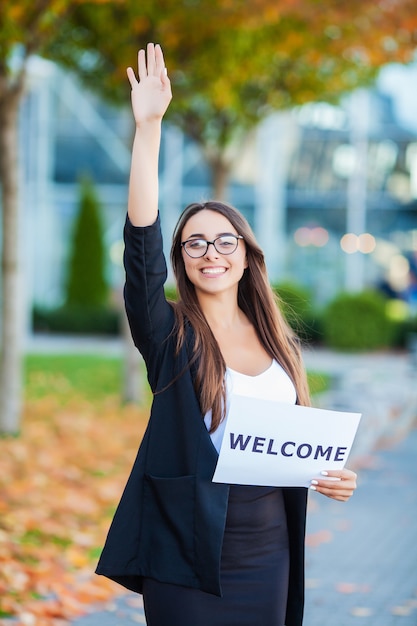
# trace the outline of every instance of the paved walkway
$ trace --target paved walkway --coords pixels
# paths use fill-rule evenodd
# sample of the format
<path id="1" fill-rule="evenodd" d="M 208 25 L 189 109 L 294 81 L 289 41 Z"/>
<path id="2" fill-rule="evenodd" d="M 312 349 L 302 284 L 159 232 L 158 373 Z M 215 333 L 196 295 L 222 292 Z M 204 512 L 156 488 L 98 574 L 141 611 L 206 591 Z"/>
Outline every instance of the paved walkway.
<path id="1" fill-rule="evenodd" d="M 345 504 L 334 502 L 312 493 L 308 520 L 306 566 L 307 597 L 305 626 L 357 626 L 362 623 L 371 626 L 417 626 L 417 620 L 417 448 L 417 429 L 412 429 L 405 439 L 390 449 L 378 452 L 374 457 L 373 466 L 359 471 L 359 488 L 350 502 Z"/>
<path id="2" fill-rule="evenodd" d="M 417 626 L 417 616 L 417 369 L 415 355 L 390 353 L 350 355 L 319 351 L 305 356 L 307 366 L 332 374 L 334 382 L 331 390 L 319 398 L 319 404 L 328 408 L 359 411 L 363 415 L 349 464 L 359 473 L 359 488 L 350 502 L 343 505 L 311 493 L 307 528 L 306 571 L 307 596 L 305 626 L 354 626 L 360 623 L 372 626 Z"/>
<path id="3" fill-rule="evenodd" d="M 362 412 L 363 416 L 349 464 L 359 472 L 359 488 L 349 503 L 334 502 L 314 493 L 310 494 L 307 532 L 306 575 L 307 596 L 304 626 L 416 626 L 417 622 L 417 389 L 417 365 L 410 355 L 403 353 L 341 354 L 315 349 L 304 354 L 307 367 L 332 375 L 332 390 L 315 401 L 321 407 Z M 140 595 L 127 594 L 113 603 L 96 609 L 73 622 L 73 626 L 130 626 L 146 623 Z M 84 352 L 109 353 L 102 342 L 87 345 L 85 340 L 82 346 Z M 106 345 L 112 355 L 120 351 L 120 346 L 111 341 Z M 62 342 L 59 348 L 49 343 L 49 351 L 66 351 Z M 42 346 L 31 344 L 29 351 L 38 351 Z M 69 352 L 75 349 L 74 342 L 68 342 Z M 42 351 L 48 349 L 44 343 Z"/>

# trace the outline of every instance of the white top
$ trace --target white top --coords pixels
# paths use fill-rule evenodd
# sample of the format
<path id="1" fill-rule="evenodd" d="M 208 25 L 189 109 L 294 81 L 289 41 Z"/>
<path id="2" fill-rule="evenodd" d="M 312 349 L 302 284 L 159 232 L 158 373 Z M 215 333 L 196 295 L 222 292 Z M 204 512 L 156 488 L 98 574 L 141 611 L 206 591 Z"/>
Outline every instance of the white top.
<path id="1" fill-rule="evenodd" d="M 255 376 L 246 375 L 226 367 L 226 393 L 227 397 L 226 406 L 226 414 L 224 419 L 220 424 L 214 433 L 210 434 L 213 444 L 219 453 L 230 407 L 230 397 L 232 393 L 244 396 L 277 401 L 290 404 L 295 404 L 296 400 L 296 390 L 290 378 L 278 362 L 274 359 L 269 367 L 263 372 Z M 211 426 L 211 410 L 205 416 L 204 420 L 208 431 Z"/>

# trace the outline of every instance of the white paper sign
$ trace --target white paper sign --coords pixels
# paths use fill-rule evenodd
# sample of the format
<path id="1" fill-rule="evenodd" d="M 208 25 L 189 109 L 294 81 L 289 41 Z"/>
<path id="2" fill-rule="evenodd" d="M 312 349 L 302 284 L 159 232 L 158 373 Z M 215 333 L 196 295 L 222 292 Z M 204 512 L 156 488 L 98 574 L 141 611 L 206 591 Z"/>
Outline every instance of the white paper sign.
<path id="1" fill-rule="evenodd" d="M 230 407 L 219 457 L 212 482 L 249 485 L 309 487 L 311 480 L 325 470 L 342 469 L 346 464 L 362 414 L 334 411 L 286 404 L 233 394 L 230 400 Z"/>

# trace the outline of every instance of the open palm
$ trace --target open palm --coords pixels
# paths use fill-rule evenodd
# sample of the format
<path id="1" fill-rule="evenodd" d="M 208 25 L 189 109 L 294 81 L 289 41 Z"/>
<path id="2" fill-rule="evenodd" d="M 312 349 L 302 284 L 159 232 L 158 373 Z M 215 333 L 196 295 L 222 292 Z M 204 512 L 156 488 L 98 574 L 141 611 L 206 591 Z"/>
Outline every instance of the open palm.
<path id="1" fill-rule="evenodd" d="M 166 73 L 164 58 L 160 45 L 148 44 L 146 52 L 142 48 L 138 54 L 138 66 L 139 82 L 136 78 L 134 71 L 131 67 L 127 68 L 127 73 L 132 89 L 131 95 L 133 112 L 137 126 L 138 125 L 154 120 L 162 119 L 168 107 L 172 97 L 170 81 Z"/>

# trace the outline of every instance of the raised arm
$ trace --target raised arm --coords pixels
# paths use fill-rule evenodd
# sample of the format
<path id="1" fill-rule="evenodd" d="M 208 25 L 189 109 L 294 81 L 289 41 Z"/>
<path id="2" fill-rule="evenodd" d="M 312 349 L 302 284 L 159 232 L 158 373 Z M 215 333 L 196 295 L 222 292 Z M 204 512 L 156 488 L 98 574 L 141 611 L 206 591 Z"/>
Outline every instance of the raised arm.
<path id="1" fill-rule="evenodd" d="M 136 125 L 136 129 L 132 152 L 132 158 L 129 187 L 128 208 L 128 214 L 133 226 L 148 226 L 155 222 L 158 210 L 158 166 L 161 132 L 161 122 L 172 98 L 170 82 L 166 72 L 163 54 L 160 46 L 149 43 L 145 55 L 145 50 L 141 49 L 138 54 L 138 66 L 139 82 L 136 78 L 135 73 L 131 67 L 127 68 L 127 73 L 132 89 L 131 95 L 132 107 Z"/>

